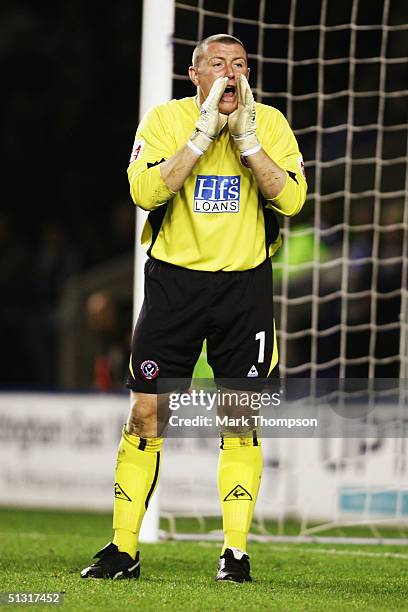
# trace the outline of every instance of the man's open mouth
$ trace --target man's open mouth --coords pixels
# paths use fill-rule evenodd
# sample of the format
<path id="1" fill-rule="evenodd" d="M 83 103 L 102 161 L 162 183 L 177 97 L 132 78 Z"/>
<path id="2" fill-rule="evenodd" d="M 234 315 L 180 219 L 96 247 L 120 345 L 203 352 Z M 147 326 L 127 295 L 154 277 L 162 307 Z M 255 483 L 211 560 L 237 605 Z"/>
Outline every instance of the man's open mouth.
<path id="1" fill-rule="evenodd" d="M 223 97 L 223 98 L 228 99 L 230 99 L 234 97 L 236 89 L 235 86 L 227 86 L 224 92 Z"/>

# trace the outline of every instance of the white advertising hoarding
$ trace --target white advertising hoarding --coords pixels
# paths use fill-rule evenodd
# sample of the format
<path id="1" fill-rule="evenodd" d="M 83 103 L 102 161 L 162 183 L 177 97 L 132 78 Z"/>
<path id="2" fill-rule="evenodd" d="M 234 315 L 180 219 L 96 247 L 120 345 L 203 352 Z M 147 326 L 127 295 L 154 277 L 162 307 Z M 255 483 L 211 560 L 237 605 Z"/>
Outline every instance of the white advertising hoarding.
<path id="1" fill-rule="evenodd" d="M 9 506 L 112 511 L 114 469 L 118 445 L 129 408 L 128 395 L 90 394 L 34 394 L 4 393 L 0 396 L 0 505 Z M 289 514 L 306 520 L 333 521 L 361 518 L 407 519 L 408 513 L 408 460 L 405 438 L 358 438 L 305 438 L 267 438 L 263 440 L 264 471 L 256 512 L 258 516 L 279 518 Z M 219 441 L 215 438 L 174 438 L 165 441 L 161 472 L 160 506 L 162 514 L 201 516 L 220 514 L 216 480 Z"/>

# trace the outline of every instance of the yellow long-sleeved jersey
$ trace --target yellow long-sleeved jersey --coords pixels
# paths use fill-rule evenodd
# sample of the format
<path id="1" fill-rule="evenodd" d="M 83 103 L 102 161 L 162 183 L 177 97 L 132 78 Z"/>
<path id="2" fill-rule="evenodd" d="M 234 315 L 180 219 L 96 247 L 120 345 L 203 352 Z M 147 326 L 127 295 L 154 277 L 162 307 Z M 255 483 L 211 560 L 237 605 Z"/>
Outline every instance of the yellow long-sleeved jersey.
<path id="1" fill-rule="evenodd" d="M 170 191 L 161 177 L 159 164 L 171 157 L 185 145 L 194 129 L 199 113 L 195 98 L 189 97 L 155 107 L 146 114 L 138 128 L 128 171 L 131 193 L 134 203 L 150 213 L 142 232 L 142 245 L 149 255 L 159 260 L 190 269 L 209 271 L 240 271 L 256 267 L 279 248 L 281 241 L 277 220 L 273 209 L 290 216 L 297 214 L 304 204 L 307 188 L 303 170 L 303 161 L 295 138 L 284 116 L 275 108 L 257 102 L 257 137 L 262 147 L 275 163 L 287 171 L 287 180 L 281 193 L 272 200 L 265 200 L 260 191 L 252 171 L 241 162 L 240 155 L 226 126 L 211 146 L 200 158 L 179 192 Z"/>

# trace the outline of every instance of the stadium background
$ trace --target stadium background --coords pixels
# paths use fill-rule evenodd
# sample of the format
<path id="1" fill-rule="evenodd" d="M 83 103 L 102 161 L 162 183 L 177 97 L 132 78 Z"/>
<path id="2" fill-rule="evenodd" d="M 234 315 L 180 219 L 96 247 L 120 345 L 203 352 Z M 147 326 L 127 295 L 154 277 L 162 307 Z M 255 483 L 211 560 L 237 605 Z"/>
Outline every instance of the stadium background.
<path id="1" fill-rule="evenodd" d="M 6 84 L 2 98 L 2 203 L 0 215 L 0 342 L 0 383 L 3 388 L 52 389 L 121 388 L 131 330 L 134 218 L 125 171 L 138 118 L 142 3 L 125 0 L 117 6 L 107 2 L 77 2 L 2 2 L 0 57 Z M 344 196 L 327 200 L 345 184 L 345 163 L 329 161 L 346 155 L 346 131 L 327 132 L 320 143 L 323 170 L 317 180 L 315 162 L 318 132 L 306 130 L 318 121 L 317 90 L 321 76 L 316 63 L 307 60 L 319 55 L 320 27 L 307 27 L 321 23 L 321 2 L 264 3 L 263 15 L 267 24 L 288 23 L 291 7 L 295 6 L 291 97 L 287 97 L 288 28 L 268 30 L 263 42 L 263 62 L 258 61 L 260 30 L 257 23 L 261 2 L 233 2 L 233 33 L 245 40 L 251 57 L 251 77 L 258 99 L 279 107 L 291 120 L 304 154 L 309 185 L 309 199 L 301 216 L 292 223 L 309 231 L 293 243 L 289 261 L 294 266 L 318 258 L 322 262 L 337 258 L 345 239 L 344 227 L 332 228 L 342 223 L 358 226 L 349 235 L 349 259 L 359 266 L 351 267 L 346 291 L 367 292 L 347 301 L 335 292 L 345 288 L 340 265 L 321 269 L 317 285 L 311 266 L 288 273 L 285 293 L 293 302 L 286 309 L 284 327 L 294 338 L 281 338 L 288 375 L 310 376 L 309 362 L 323 364 L 320 376 L 338 376 L 340 351 L 347 363 L 339 375 L 399 377 L 399 320 L 401 305 L 404 198 L 384 199 L 377 205 L 373 196 L 353 199 L 350 218 L 344 219 Z M 196 35 L 228 30 L 228 2 L 196 2 L 177 3 L 174 38 L 174 96 L 192 95 L 193 90 L 185 75 Z M 360 0 L 355 21 L 364 28 L 356 36 L 355 92 L 378 89 L 380 62 L 363 63 L 381 53 L 381 21 L 384 2 Z M 383 120 L 386 127 L 405 123 L 405 129 L 383 132 L 382 168 L 381 191 L 402 192 L 405 179 L 406 96 L 386 97 Z M 325 38 L 324 60 L 348 56 L 351 29 L 327 31 Z M 355 194 L 374 188 L 376 163 L 351 164 L 350 190 Z M 353 121 L 357 125 L 377 122 L 379 98 L 354 95 Z M 347 122 L 349 95 L 325 100 L 322 128 Z M 352 159 L 375 161 L 378 129 L 358 133 L 351 150 Z M 326 65 L 324 75 L 324 93 L 346 89 L 350 62 Z M 406 90 L 406 64 L 388 62 L 385 92 Z M 351 20 L 352 1 L 327 4 L 326 23 L 331 26 Z M 387 58 L 403 58 L 406 54 L 406 30 L 397 28 L 388 33 Z M 388 23 L 392 26 L 404 24 L 404 2 L 393 0 L 388 7 Z M 315 297 L 333 296 L 313 310 L 313 299 L 296 301 L 298 297 L 315 293 Z M 316 224 L 329 230 L 315 246 L 313 232 Z M 396 226 L 380 234 L 376 244 L 372 224 Z M 279 297 L 283 273 L 278 264 L 275 279 Z M 313 347 L 311 328 L 323 331 Z M 375 316 L 367 291 L 376 293 Z M 374 366 L 362 358 L 370 353 L 377 361 Z M 378 260 L 375 267 L 364 259 L 371 255 Z M 381 213 L 374 220 L 376 205 Z"/>

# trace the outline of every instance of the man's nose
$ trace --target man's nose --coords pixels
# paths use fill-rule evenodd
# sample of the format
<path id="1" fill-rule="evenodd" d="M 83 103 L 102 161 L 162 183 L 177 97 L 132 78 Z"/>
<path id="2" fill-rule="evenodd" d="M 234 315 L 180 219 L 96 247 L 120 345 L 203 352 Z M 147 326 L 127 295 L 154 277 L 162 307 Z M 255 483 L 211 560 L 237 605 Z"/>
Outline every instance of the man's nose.
<path id="1" fill-rule="evenodd" d="M 232 64 L 227 64 L 226 69 L 226 75 L 229 79 L 233 79 L 235 76 L 234 70 L 233 69 Z"/>

